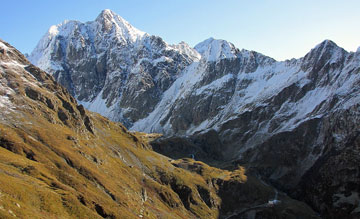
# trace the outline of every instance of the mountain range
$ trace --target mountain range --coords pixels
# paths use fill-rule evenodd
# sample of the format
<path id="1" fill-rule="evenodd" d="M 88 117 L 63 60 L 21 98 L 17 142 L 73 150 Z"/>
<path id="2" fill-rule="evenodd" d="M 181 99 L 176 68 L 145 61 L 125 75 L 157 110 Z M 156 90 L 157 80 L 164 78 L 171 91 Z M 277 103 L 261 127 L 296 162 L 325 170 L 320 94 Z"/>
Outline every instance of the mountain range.
<path id="1" fill-rule="evenodd" d="M 73 95 L 78 102 L 90 111 L 98 112 L 111 120 L 122 123 L 131 130 L 152 133 L 160 133 L 165 136 L 151 142 L 151 148 L 174 159 L 192 157 L 223 168 L 231 168 L 241 165 L 256 178 L 263 179 L 268 183 L 298 200 L 304 201 L 323 216 L 328 218 L 359 217 L 360 170 L 357 164 L 360 159 L 359 117 L 360 51 L 348 52 L 329 40 L 323 41 L 303 57 L 280 62 L 257 52 L 237 48 L 230 42 L 210 38 L 200 43 L 193 48 L 183 42 L 177 45 L 170 45 L 160 38 L 140 31 L 110 10 L 104 10 L 94 21 L 83 23 L 76 21 L 66 21 L 49 29 L 29 57 L 30 62 L 48 72 Z"/>
<path id="2" fill-rule="evenodd" d="M 257 215 L 263 218 L 300 216 L 304 218 L 319 218 L 315 212 L 306 204 L 289 197 L 258 178 L 247 174 L 245 168 L 241 166 L 228 170 L 212 167 L 200 161 L 188 158 L 174 160 L 153 151 L 149 142 L 160 135 L 128 131 L 122 124 L 113 122 L 99 114 L 88 111 L 71 96 L 69 92 L 50 75 L 33 65 L 18 50 L 0 39 L 0 218 L 168 218 L 229 218 L 238 216 L 249 217 Z M 268 200 L 282 200 L 275 208 L 268 204 Z"/>

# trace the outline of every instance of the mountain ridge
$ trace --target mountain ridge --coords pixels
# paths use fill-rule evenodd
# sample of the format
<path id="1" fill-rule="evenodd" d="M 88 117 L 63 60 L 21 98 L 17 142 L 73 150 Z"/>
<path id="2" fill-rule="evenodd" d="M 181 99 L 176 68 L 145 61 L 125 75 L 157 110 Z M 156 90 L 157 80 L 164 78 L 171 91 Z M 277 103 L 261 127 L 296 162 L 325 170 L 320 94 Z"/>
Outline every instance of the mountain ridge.
<path id="1" fill-rule="evenodd" d="M 114 16 L 119 20 L 123 19 L 109 11 L 104 10 L 95 21 L 86 23 L 76 22 L 68 28 L 72 31 L 66 31 L 50 39 L 45 36 L 38 46 L 30 56 L 31 61 L 54 75 L 57 80 L 68 88 L 71 93 L 86 106 L 97 98 L 99 103 L 93 105 L 93 111 L 99 108 L 103 111 L 107 111 L 106 115 L 116 121 L 121 121 L 127 125 L 137 118 L 145 116 L 148 110 L 156 104 L 161 94 L 172 82 L 183 68 L 198 57 L 197 52 L 184 43 L 177 45 L 169 45 L 160 38 L 146 34 L 140 34 L 136 41 L 129 41 L 123 40 L 127 38 L 117 34 L 123 31 L 113 18 Z M 111 32 L 103 28 L 102 16 L 113 16 L 109 21 L 113 28 Z M 135 110 L 143 104 L 147 105 L 144 112 Z M 85 79 L 84 71 L 91 75 L 91 79 Z M 136 29 L 129 25 L 128 31 Z M 140 77 L 134 72 L 143 72 Z M 50 57 L 56 59 L 50 62 Z M 130 97 L 135 101 L 129 102 Z M 42 45 L 47 45 L 45 50 Z M 125 113 L 125 117 L 120 115 Z"/>

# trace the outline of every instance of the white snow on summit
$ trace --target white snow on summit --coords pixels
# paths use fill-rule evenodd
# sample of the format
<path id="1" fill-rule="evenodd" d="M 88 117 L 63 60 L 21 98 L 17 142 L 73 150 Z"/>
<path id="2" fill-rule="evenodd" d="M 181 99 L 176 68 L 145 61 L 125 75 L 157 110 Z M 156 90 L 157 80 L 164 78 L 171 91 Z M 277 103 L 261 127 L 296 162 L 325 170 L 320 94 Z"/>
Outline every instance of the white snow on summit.
<path id="1" fill-rule="evenodd" d="M 207 61 L 215 61 L 220 59 L 231 58 L 235 58 L 237 57 L 237 53 L 239 52 L 234 45 L 224 40 L 219 40 L 212 38 L 210 38 L 196 45 L 194 48 L 196 50 L 201 54 L 203 59 Z"/>
<path id="2" fill-rule="evenodd" d="M 116 35 L 119 39 L 128 40 L 133 43 L 142 38 L 146 33 L 137 29 L 124 19 L 110 10 L 111 9 L 106 9 L 101 12 L 101 14 L 96 18 L 95 22 L 98 23 L 105 32 L 114 31 Z"/>
<path id="3" fill-rule="evenodd" d="M 197 60 L 200 60 L 201 56 L 202 55 L 195 50 L 197 49 L 192 49 L 187 43 L 182 41 L 178 44 L 174 45 L 170 45 L 172 48 L 177 50 L 181 52 L 181 53 L 188 54 L 193 57 L 196 57 Z"/>
<path id="4" fill-rule="evenodd" d="M 84 23 L 78 21 L 66 20 L 60 24 L 51 26 L 47 32 L 38 43 L 34 50 L 32 52 L 29 57 L 29 61 L 46 71 L 51 73 L 55 70 L 62 70 L 62 66 L 59 66 L 58 64 L 51 60 L 52 53 L 54 47 L 67 46 L 65 45 L 53 45 L 58 42 L 54 38 L 61 37 L 66 38 L 68 42 L 72 42 L 80 48 L 80 47 L 84 46 L 84 41 L 88 40 L 93 41 L 97 40 L 101 44 L 106 42 L 106 38 L 108 39 L 115 38 L 119 41 L 125 44 L 134 43 L 140 40 L 148 34 L 137 29 L 121 17 L 108 9 L 104 9 L 100 14 L 95 21 L 92 21 Z"/>

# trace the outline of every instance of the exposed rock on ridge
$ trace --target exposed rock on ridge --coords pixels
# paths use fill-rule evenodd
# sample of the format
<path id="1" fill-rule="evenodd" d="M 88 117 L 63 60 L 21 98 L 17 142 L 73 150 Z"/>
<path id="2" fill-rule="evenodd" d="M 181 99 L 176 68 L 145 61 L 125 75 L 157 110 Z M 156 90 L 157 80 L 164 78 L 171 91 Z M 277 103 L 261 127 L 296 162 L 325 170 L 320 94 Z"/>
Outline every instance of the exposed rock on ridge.
<path id="1" fill-rule="evenodd" d="M 109 10 L 105 10 L 92 22 L 83 23 L 76 21 L 66 21 L 56 26 L 52 26 L 38 44 L 30 56 L 30 61 L 51 74 L 75 96 L 84 106 L 93 111 L 101 113 L 116 121 L 122 121 L 129 127 L 135 121 L 148 115 L 159 101 L 163 92 L 170 86 L 184 68 L 194 61 L 198 60 L 199 54 L 185 43 L 177 45 L 169 45 L 159 37 L 149 35 L 135 28 L 122 18 Z"/>
<path id="2" fill-rule="evenodd" d="M 216 116 L 204 118 L 205 121 L 211 119 L 200 129 L 183 129 L 190 133 L 195 133 L 185 141 L 167 139 L 156 142 L 153 147 L 171 157 L 171 151 L 176 151 L 178 157 L 186 156 L 190 153 L 204 160 L 211 158 L 217 160 L 226 160 L 246 166 L 268 179 L 279 188 L 299 198 L 305 200 L 326 217 L 333 218 L 343 217 L 350 218 L 357 218 L 359 214 L 357 204 L 360 199 L 358 195 L 359 182 L 356 174 L 358 170 L 357 165 L 349 161 L 359 159 L 358 146 L 359 119 L 358 110 L 360 101 L 359 97 L 360 71 L 360 52 L 347 52 L 330 41 L 326 40 L 309 52 L 304 58 L 282 62 L 273 62 L 264 67 L 258 66 L 256 70 L 248 73 L 240 71 L 234 79 L 206 96 L 220 96 L 225 99 L 227 94 L 221 91 L 232 86 L 236 87 L 230 92 L 231 99 Z M 179 98 L 182 103 L 188 102 L 199 109 L 204 98 L 205 92 L 195 92 L 203 86 L 194 86 L 193 91 L 184 99 Z M 181 110 L 176 114 L 186 118 L 187 110 Z M 196 120 L 190 117 L 188 125 L 182 127 L 190 127 Z M 211 64 L 220 66 L 224 59 Z M 186 148 L 182 155 L 177 148 Z M 172 142 L 170 149 L 165 146 L 167 142 Z M 185 106 L 179 105 L 173 109 L 178 109 Z M 225 69 L 232 65 L 228 65 L 218 69 Z M 233 72 L 238 72 L 238 68 L 233 68 Z M 177 118 L 173 116 L 169 121 L 173 121 Z M 208 112 L 211 107 L 202 110 Z M 200 110 L 199 115 L 205 114 Z"/>

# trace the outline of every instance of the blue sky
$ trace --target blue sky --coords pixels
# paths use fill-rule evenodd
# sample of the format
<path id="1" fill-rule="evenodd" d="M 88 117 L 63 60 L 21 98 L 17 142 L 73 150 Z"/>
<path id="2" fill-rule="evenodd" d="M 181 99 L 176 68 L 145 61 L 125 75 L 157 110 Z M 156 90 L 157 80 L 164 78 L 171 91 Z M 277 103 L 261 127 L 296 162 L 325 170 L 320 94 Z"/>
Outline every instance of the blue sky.
<path id="1" fill-rule="evenodd" d="M 83 22 L 94 20 L 103 9 L 110 9 L 124 18 L 137 28 L 150 34 L 160 36 L 169 43 L 178 43 L 183 40 L 193 46 L 210 37 L 227 40 L 233 43 L 238 47 L 257 51 L 279 60 L 302 57 L 317 44 L 326 39 L 332 40 L 340 46 L 349 51 L 355 51 L 360 44 L 360 0 L 300 0 L 296 1 L 282 0 L 149 0 L 66 0 L 59 1 L 51 0 L 2 0 L 0 18 L 0 38 L 10 43 L 22 52 L 30 53 L 40 39 L 51 25 L 60 23 L 64 20 L 79 20 Z"/>

